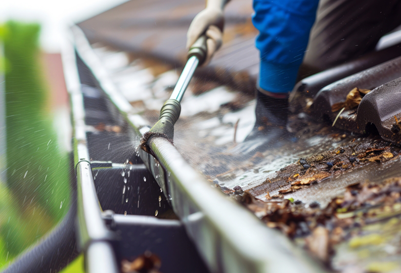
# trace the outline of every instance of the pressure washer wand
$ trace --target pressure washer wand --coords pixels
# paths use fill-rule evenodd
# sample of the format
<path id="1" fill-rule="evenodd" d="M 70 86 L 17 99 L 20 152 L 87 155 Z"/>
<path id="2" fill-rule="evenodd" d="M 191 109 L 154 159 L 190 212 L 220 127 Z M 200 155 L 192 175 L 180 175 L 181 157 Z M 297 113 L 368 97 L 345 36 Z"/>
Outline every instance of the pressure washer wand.
<path id="1" fill-rule="evenodd" d="M 170 97 L 164 104 L 160 112 L 159 120 L 149 131 L 147 140 L 149 140 L 149 137 L 153 135 L 157 135 L 166 137 L 171 140 L 173 139 L 174 135 L 174 125 L 178 119 L 181 111 L 181 107 L 180 103 L 185 92 L 192 78 L 195 71 L 198 66 L 202 65 L 206 58 L 207 51 L 206 40 L 207 39 L 205 35 L 202 35 L 193 45 L 188 52 L 188 59 L 186 64 Z"/>

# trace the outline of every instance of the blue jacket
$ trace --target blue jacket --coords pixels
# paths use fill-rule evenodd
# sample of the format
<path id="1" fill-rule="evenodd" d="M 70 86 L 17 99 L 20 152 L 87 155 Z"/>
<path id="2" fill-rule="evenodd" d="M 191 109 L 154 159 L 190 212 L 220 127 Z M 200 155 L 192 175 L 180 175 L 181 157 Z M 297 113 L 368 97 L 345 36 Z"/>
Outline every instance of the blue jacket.
<path id="1" fill-rule="evenodd" d="M 254 0 L 253 5 L 255 13 L 252 18 L 254 26 L 259 30 L 259 34 L 256 40 L 256 46 L 260 52 L 260 68 L 258 84 L 264 90 L 274 93 L 289 93 L 294 87 L 299 67 L 303 59 L 309 38 L 310 31 L 314 23 L 318 6 L 319 0 Z"/>

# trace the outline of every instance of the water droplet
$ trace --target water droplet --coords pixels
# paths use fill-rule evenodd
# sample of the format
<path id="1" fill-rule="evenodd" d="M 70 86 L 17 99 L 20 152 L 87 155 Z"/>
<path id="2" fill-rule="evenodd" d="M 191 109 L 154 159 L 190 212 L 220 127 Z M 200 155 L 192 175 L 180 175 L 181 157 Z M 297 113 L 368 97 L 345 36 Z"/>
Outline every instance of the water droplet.
<path id="1" fill-rule="evenodd" d="M 158 216 L 158 210 L 155 211 L 155 216 Z"/>
<path id="2" fill-rule="evenodd" d="M 127 215 L 127 211 L 126 212 L 125 210 L 124 215 Z"/>
<path id="3" fill-rule="evenodd" d="M 126 188 L 126 186 L 124 186 L 123 189 L 122 194 L 125 194 Z"/>
<path id="4" fill-rule="evenodd" d="M 128 198 L 126 198 L 126 203 L 128 203 Z"/>
<path id="5" fill-rule="evenodd" d="M 146 182 L 146 177 L 143 178 L 144 182 Z"/>
<path id="6" fill-rule="evenodd" d="M 160 188 L 160 192 L 163 192 L 162 188 Z"/>
<path id="7" fill-rule="evenodd" d="M 127 183 L 127 179 L 125 177 L 124 179 L 124 183 L 126 184 Z"/>
<path id="8" fill-rule="evenodd" d="M 23 178 L 25 178 L 27 175 L 28 171 L 26 171 Z"/>
<path id="9" fill-rule="evenodd" d="M 60 206 L 60 210 L 62 208 L 63 202 L 61 200 Z"/>
<path id="10" fill-rule="evenodd" d="M 123 176 L 125 176 L 125 171 L 122 171 L 121 176 L 125 177 Z"/>

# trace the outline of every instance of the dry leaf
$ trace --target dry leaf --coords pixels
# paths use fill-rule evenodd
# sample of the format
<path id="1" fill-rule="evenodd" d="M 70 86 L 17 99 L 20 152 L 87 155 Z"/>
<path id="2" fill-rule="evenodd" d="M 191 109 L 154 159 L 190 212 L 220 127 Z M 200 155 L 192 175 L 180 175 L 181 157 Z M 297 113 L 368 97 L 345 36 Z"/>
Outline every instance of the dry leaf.
<path id="1" fill-rule="evenodd" d="M 341 110 L 343 107 L 344 109 L 344 102 L 338 102 L 340 103 L 336 103 L 332 105 L 332 112 L 337 112 Z"/>
<path id="2" fill-rule="evenodd" d="M 293 192 L 293 190 L 294 189 L 291 188 L 287 189 L 279 190 L 279 194 L 285 194 Z"/>
<path id="3" fill-rule="evenodd" d="M 368 159 L 369 162 L 380 162 L 380 160 L 382 157 L 382 155 L 377 155 L 379 156 L 376 156 L 369 158 Z"/>
<path id="4" fill-rule="evenodd" d="M 336 112 L 340 110 L 345 106 L 345 110 L 351 110 L 358 107 L 363 97 L 371 91 L 367 89 L 360 89 L 356 87 L 356 88 L 353 89 L 347 94 L 345 102 L 341 102 L 333 104 L 332 108 L 332 112 Z"/>
<path id="5" fill-rule="evenodd" d="M 310 175 L 305 175 L 301 177 L 297 180 L 290 184 L 293 185 L 307 185 L 311 184 L 315 182 L 319 182 L 323 179 L 331 175 L 327 172 L 321 172 L 319 173 L 318 173 Z"/>
<path id="6" fill-rule="evenodd" d="M 311 236 L 307 238 L 307 245 L 309 250 L 317 257 L 321 260 L 326 262 L 328 260 L 329 254 L 329 233 L 327 229 L 323 227 L 319 226 L 313 230 L 313 231 Z"/>
<path id="7" fill-rule="evenodd" d="M 270 197 L 273 199 L 279 199 L 283 198 L 283 195 L 279 194 L 278 195 L 274 195 Z"/>
<path id="8" fill-rule="evenodd" d="M 364 95 L 368 94 L 371 90 L 367 89 L 358 89 L 358 91 Z"/>
<path id="9" fill-rule="evenodd" d="M 348 94 L 346 98 L 345 105 L 346 110 L 354 109 L 354 108 L 358 107 L 362 99 L 362 96 L 358 89 L 359 88 L 353 88 Z"/>
<path id="10" fill-rule="evenodd" d="M 138 257 L 133 261 L 131 262 L 127 260 L 123 260 L 121 264 L 122 266 L 122 272 L 126 273 L 133 272 L 150 272 L 155 273 L 160 271 L 158 270 L 161 266 L 161 261 L 159 257 L 152 253 L 148 251 L 146 251 L 146 252 Z"/>
<path id="11" fill-rule="evenodd" d="M 389 159 L 394 157 L 394 155 L 390 152 L 385 152 L 382 154 L 385 159 Z"/>

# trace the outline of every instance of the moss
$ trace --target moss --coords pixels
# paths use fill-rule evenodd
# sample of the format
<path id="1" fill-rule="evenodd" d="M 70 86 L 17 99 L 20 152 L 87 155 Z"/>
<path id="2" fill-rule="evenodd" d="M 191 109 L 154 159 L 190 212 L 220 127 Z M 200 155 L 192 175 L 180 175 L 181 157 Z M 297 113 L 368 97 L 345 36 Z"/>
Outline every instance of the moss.
<path id="1" fill-rule="evenodd" d="M 384 243 L 385 241 L 384 237 L 381 236 L 377 234 L 370 234 L 370 235 L 359 237 L 355 237 L 350 240 L 349 245 L 352 248 L 356 248 L 364 246 L 373 245 L 379 245 Z"/>
<path id="2" fill-rule="evenodd" d="M 367 272 L 389 272 L 394 270 L 398 268 L 398 264 L 394 262 L 373 262 L 369 264 L 366 269 Z"/>

